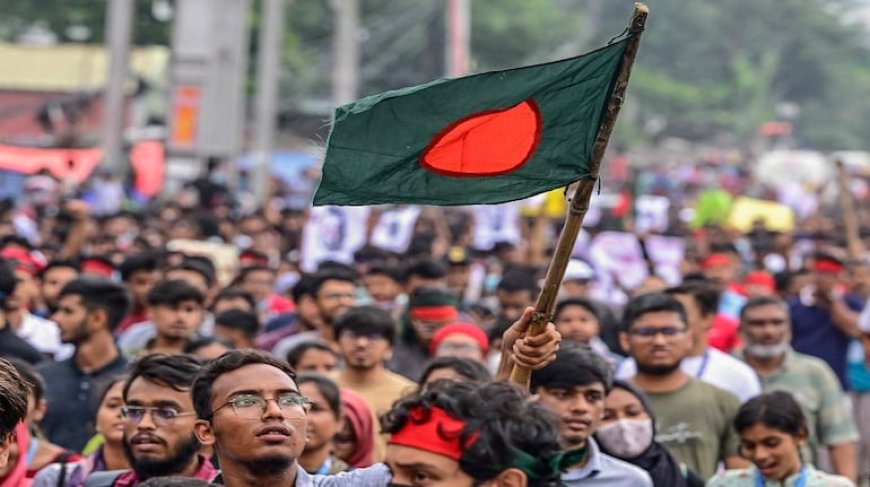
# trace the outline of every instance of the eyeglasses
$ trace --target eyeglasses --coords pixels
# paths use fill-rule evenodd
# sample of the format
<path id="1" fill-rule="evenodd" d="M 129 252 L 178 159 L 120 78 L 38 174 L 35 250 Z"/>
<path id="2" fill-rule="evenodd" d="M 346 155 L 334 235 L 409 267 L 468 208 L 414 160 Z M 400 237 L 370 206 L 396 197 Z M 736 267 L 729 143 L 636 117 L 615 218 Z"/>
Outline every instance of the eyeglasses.
<path id="1" fill-rule="evenodd" d="M 243 419 L 260 419 L 265 412 L 269 401 L 275 401 L 282 413 L 286 416 L 290 413 L 300 413 L 303 415 L 310 411 L 313 404 L 311 400 L 297 393 L 295 394 L 286 394 L 273 398 L 266 399 L 255 395 L 243 395 L 231 399 L 216 409 L 211 414 L 212 417 L 220 410 L 228 406 L 232 407 L 236 416 Z"/>
<path id="2" fill-rule="evenodd" d="M 150 412 L 152 422 L 159 427 L 165 427 L 179 417 L 183 417 L 195 415 L 195 412 L 181 413 L 172 408 L 166 407 L 149 407 L 127 406 L 121 408 L 121 415 L 123 419 L 134 424 L 140 424 L 146 413 Z"/>
<path id="3" fill-rule="evenodd" d="M 788 320 L 781 318 L 774 318 L 770 319 L 747 319 L 745 323 L 749 326 L 758 327 L 763 326 L 766 324 L 778 325 L 777 326 L 786 324 Z"/>
<path id="4" fill-rule="evenodd" d="M 673 338 L 685 332 L 687 328 L 681 327 L 638 327 L 629 330 L 629 333 L 640 340 L 652 340 L 657 335 L 661 335 L 668 339 Z"/>

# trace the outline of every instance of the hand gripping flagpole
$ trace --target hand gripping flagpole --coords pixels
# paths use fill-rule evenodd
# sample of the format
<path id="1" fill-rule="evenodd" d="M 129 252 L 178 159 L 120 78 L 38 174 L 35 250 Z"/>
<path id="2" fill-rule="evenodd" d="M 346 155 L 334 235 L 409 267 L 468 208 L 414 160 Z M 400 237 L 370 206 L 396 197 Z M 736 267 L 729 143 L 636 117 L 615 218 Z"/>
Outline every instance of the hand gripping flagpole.
<path id="1" fill-rule="evenodd" d="M 555 253 L 549 267 L 543 288 L 537 300 L 527 335 L 534 336 L 542 333 L 551 319 L 557 295 L 583 220 L 587 212 L 593 191 L 598 180 L 602 160 L 621 107 L 623 103 L 630 74 L 639 46 L 641 34 L 644 29 L 649 10 L 646 4 L 636 2 L 628 32 L 633 34 L 626 46 L 618 76 L 603 116 L 592 151 L 589 176 L 578 182 L 570 204 L 567 217 L 556 247 Z M 510 381 L 528 388 L 531 372 L 528 368 L 514 364 L 510 377 Z"/>

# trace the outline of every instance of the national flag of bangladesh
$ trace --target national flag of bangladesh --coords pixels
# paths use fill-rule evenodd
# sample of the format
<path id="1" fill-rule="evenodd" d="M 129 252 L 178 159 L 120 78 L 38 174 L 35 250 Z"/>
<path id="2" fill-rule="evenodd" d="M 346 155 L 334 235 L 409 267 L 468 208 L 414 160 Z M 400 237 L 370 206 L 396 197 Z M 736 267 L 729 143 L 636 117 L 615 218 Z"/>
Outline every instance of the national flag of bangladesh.
<path id="1" fill-rule="evenodd" d="M 446 80 L 437 80 L 424 85 L 389 92 L 365 98 L 338 108 L 328 144 L 321 182 L 314 199 L 314 205 L 362 205 L 392 203 L 446 205 L 487 204 L 517 200 L 569 184 L 589 175 L 591 152 L 608 99 L 616 80 L 629 36 L 585 55 L 555 62 Z"/>

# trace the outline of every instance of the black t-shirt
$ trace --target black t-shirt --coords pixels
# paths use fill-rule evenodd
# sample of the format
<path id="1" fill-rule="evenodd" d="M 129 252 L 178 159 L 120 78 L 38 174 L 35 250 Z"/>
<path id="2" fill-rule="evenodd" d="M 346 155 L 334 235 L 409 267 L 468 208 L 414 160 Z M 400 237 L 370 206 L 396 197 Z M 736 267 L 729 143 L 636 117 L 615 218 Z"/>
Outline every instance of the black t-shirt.
<path id="1" fill-rule="evenodd" d="M 46 357 L 24 340 L 15 334 L 13 330 L 8 326 L 4 326 L 0 331 L 0 357 L 9 358 L 17 358 L 25 361 L 31 364 L 36 364 L 42 362 Z"/>

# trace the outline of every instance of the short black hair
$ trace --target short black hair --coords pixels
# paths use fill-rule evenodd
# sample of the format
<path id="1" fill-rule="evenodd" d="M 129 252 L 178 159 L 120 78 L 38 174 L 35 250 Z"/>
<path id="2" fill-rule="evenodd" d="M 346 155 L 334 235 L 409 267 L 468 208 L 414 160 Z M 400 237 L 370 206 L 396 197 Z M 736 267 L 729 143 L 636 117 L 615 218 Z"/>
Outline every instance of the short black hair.
<path id="1" fill-rule="evenodd" d="M 251 310 L 256 309 L 256 302 L 254 297 L 246 291 L 238 287 L 232 286 L 223 289 L 216 295 L 212 303 L 213 308 L 218 302 L 223 300 L 242 299 L 246 301 L 250 306 Z"/>
<path id="2" fill-rule="evenodd" d="M 127 282 L 132 278 L 135 273 L 143 271 L 150 272 L 157 271 L 160 267 L 158 260 L 153 254 L 135 254 L 127 257 L 118 267 L 122 281 Z"/>
<path id="3" fill-rule="evenodd" d="M 177 265 L 166 269 L 165 272 L 167 274 L 175 270 L 191 271 L 201 275 L 209 288 L 215 283 L 215 272 L 213 267 L 210 267 L 201 260 L 190 257 L 186 257 Z"/>
<path id="4" fill-rule="evenodd" d="M 51 270 L 57 268 L 66 268 L 73 269 L 77 274 L 81 272 L 81 268 L 79 264 L 75 261 L 71 260 L 61 260 L 58 259 L 49 261 L 43 269 L 39 273 L 39 277 L 42 278 Z"/>
<path id="5" fill-rule="evenodd" d="M 147 302 L 149 306 L 166 305 L 177 305 L 183 302 L 190 301 L 194 301 L 200 305 L 204 305 L 205 297 L 199 289 L 186 281 L 180 280 L 171 280 L 158 282 L 149 292 L 147 296 Z"/>
<path id="6" fill-rule="evenodd" d="M 250 265 L 241 269 L 237 277 L 236 282 L 239 283 L 243 282 L 249 275 L 255 272 L 267 272 L 273 275 L 276 275 L 276 271 L 268 266 L 262 265 Z"/>
<path id="7" fill-rule="evenodd" d="M 471 383 L 485 383 L 492 380 L 492 375 L 484 365 L 477 361 L 471 359 L 460 357 L 447 356 L 436 358 L 430 361 L 427 365 L 417 384 L 421 386 L 427 383 L 429 377 L 434 371 L 444 369 L 451 369 Z"/>
<path id="8" fill-rule="evenodd" d="M 491 480 L 507 468 L 519 468 L 527 474 L 529 487 L 547 487 L 559 485 L 561 467 L 551 460 L 560 453 L 559 436 L 553 415 L 540 404 L 528 401 L 525 392 L 507 383 L 494 382 L 481 385 L 448 381 L 439 381 L 414 395 L 400 399 L 381 419 L 383 432 L 389 434 L 399 433 L 409 422 L 418 422 L 427 418 L 434 407 L 465 423 L 459 439 L 464 446 L 459 459 L 459 467 L 478 483 Z M 522 462 L 517 461 L 519 456 L 524 457 Z"/>
<path id="9" fill-rule="evenodd" d="M 170 388 L 177 391 L 184 392 L 190 389 L 197 375 L 202 368 L 202 363 L 195 357 L 188 355 L 177 355 L 151 354 L 143 357 L 131 364 L 129 374 L 124 386 L 123 397 L 127 402 L 130 386 L 137 378 L 141 378 L 151 383 Z"/>
<path id="10" fill-rule="evenodd" d="M 209 336 L 207 337 L 197 337 L 188 342 L 183 349 L 183 353 L 188 354 L 194 354 L 199 350 L 214 344 L 219 344 L 224 346 L 228 349 L 233 349 L 235 348 L 234 344 L 225 338 L 213 336 Z"/>
<path id="11" fill-rule="evenodd" d="M 298 386 L 308 383 L 314 384 L 326 401 L 328 406 L 336 419 L 341 419 L 341 401 L 339 388 L 333 380 L 323 375 L 310 373 L 301 373 L 296 378 L 296 382 Z"/>
<path id="12" fill-rule="evenodd" d="M 757 296 L 748 299 L 741 309 L 739 317 L 742 323 L 745 319 L 748 311 L 759 307 L 773 305 L 779 307 L 786 313 L 787 317 L 790 313 L 789 304 L 784 300 L 775 296 Z"/>
<path id="13" fill-rule="evenodd" d="M 601 311 L 598 305 L 597 305 L 590 299 L 583 297 L 573 297 L 560 300 L 555 307 L 553 315 L 553 320 L 556 321 L 565 309 L 570 306 L 578 306 L 584 308 L 596 318 L 600 323 L 601 319 Z"/>
<path id="14" fill-rule="evenodd" d="M 531 269 L 514 268 L 506 271 L 503 275 L 497 286 L 497 291 L 509 292 L 511 293 L 525 291 L 529 292 L 533 298 L 538 294 L 539 290 L 535 274 Z"/>
<path id="15" fill-rule="evenodd" d="M 28 404 L 28 385 L 15 368 L 8 360 L 0 358 L 0 440 L 4 440 L 13 433 L 18 423 L 24 420 L 27 414 Z"/>
<path id="16" fill-rule="evenodd" d="M 676 300 L 673 296 L 663 293 L 655 292 L 657 293 L 649 293 L 634 297 L 629 301 L 624 309 L 622 324 L 623 331 L 628 331 L 633 323 L 641 316 L 648 313 L 657 312 L 670 312 L 677 313 L 684 325 L 688 326 L 688 320 L 686 311 L 680 302 Z"/>
<path id="17" fill-rule="evenodd" d="M 706 316 L 716 315 L 718 311 L 720 297 L 722 292 L 721 288 L 711 281 L 707 279 L 685 282 L 678 286 L 667 288 L 664 292 L 669 295 L 687 295 L 692 297 L 701 315 Z"/>
<path id="18" fill-rule="evenodd" d="M 793 436 L 799 436 L 808 434 L 806 419 L 799 404 L 790 393 L 783 391 L 772 391 L 764 393 L 749 400 L 740 407 L 734 419 L 734 427 L 738 434 L 755 425 L 760 424 Z"/>
<path id="19" fill-rule="evenodd" d="M 114 331 L 128 313 L 131 305 L 131 298 L 125 287 L 102 277 L 90 276 L 75 278 L 63 287 L 58 297 L 60 299 L 72 295 L 79 296 L 84 307 L 90 311 L 101 309 L 106 312 L 109 331 Z"/>
<path id="20" fill-rule="evenodd" d="M 287 361 L 294 369 L 298 368 L 298 364 L 306 352 L 310 350 L 317 350 L 327 352 L 337 357 L 336 352 L 324 341 L 314 339 L 316 340 L 306 340 L 290 349 L 286 356 Z"/>
<path id="21" fill-rule="evenodd" d="M 447 275 L 447 267 L 441 262 L 431 259 L 420 259 L 405 267 L 403 274 L 403 281 L 406 282 L 412 277 L 416 276 L 425 279 L 444 279 Z"/>
<path id="22" fill-rule="evenodd" d="M 0 309 L 5 309 L 7 301 L 13 294 L 17 285 L 17 280 L 12 267 L 6 260 L 0 260 Z"/>
<path id="23" fill-rule="evenodd" d="M 32 364 L 17 358 L 8 358 L 9 362 L 13 365 L 19 374 L 28 384 L 36 403 L 37 403 L 44 398 L 46 387 L 45 381 L 43 377 Z"/>
<path id="24" fill-rule="evenodd" d="M 365 273 L 366 276 L 384 276 L 398 283 L 403 281 L 402 271 L 398 267 L 383 265 L 375 265 L 368 269 Z"/>
<path id="25" fill-rule="evenodd" d="M 290 294 L 294 303 L 298 304 L 304 296 L 314 296 L 314 291 L 313 287 L 315 280 L 314 276 L 310 274 L 306 274 L 301 276 L 297 282 L 291 287 Z"/>
<path id="26" fill-rule="evenodd" d="M 341 268 L 326 268 L 317 271 L 312 275 L 311 290 L 310 294 L 316 297 L 322 287 L 327 281 L 334 280 L 346 282 L 356 285 L 357 283 L 357 276 L 352 270 L 348 270 Z"/>
<path id="27" fill-rule="evenodd" d="M 395 342 L 396 326 L 394 321 L 390 315 L 382 309 L 374 306 L 361 306 L 356 308 L 351 309 L 339 317 L 334 327 L 335 338 L 339 340 L 343 332 L 348 331 L 357 335 L 384 337 L 392 346 Z"/>
<path id="28" fill-rule="evenodd" d="M 239 369 L 247 365 L 260 364 L 268 365 L 276 368 L 283 372 L 295 382 L 296 374 L 292 367 L 284 361 L 264 352 L 250 349 L 232 350 L 204 366 L 194 381 L 191 392 L 195 410 L 199 419 L 211 420 L 213 413 L 211 404 L 213 393 L 213 385 L 217 378 L 225 374 Z"/>
<path id="29" fill-rule="evenodd" d="M 231 309 L 220 314 L 215 317 L 215 326 L 220 326 L 241 331 L 247 339 L 254 339 L 260 331 L 260 323 L 257 314 L 253 312 L 236 309 Z"/>
<path id="30" fill-rule="evenodd" d="M 569 388 L 577 386 L 586 386 L 598 382 L 602 384 L 606 393 L 611 390 L 613 382 L 613 371 L 604 358 L 587 345 L 580 343 L 565 343 L 560 348 L 555 360 L 546 367 L 532 372 L 530 383 L 530 391 L 535 392 L 539 387 L 552 388 Z"/>

